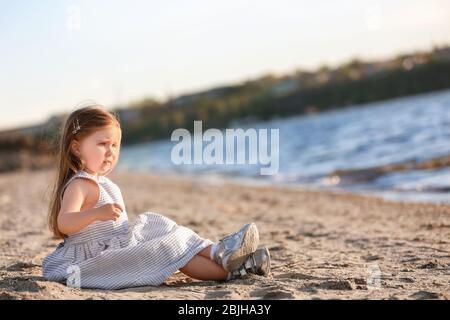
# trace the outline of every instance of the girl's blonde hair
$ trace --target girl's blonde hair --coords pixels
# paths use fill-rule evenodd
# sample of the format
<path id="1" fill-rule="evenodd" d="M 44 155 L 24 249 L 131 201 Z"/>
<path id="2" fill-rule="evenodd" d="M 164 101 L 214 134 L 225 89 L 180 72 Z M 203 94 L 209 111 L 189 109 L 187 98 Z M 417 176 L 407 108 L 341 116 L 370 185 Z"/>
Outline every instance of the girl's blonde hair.
<path id="1" fill-rule="evenodd" d="M 73 140 L 79 141 L 96 131 L 107 126 L 116 125 L 120 131 L 120 123 L 116 114 L 108 111 L 101 106 L 96 105 L 81 108 L 71 113 L 68 117 L 62 131 L 59 145 L 57 162 L 58 164 L 57 174 L 51 195 L 51 200 L 48 213 L 48 225 L 54 236 L 62 239 L 66 236 L 60 232 L 58 228 L 57 221 L 58 216 L 61 206 L 61 196 L 64 186 L 75 173 L 80 170 L 84 170 L 84 162 L 72 152 L 72 144 Z"/>

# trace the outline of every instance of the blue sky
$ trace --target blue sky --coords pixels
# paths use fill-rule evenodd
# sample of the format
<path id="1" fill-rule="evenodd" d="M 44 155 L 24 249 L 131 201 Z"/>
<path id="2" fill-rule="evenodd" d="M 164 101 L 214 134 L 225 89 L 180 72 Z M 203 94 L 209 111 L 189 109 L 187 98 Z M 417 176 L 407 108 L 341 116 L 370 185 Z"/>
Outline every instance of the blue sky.
<path id="1" fill-rule="evenodd" d="M 85 99 L 92 99 L 111 107 L 148 96 L 164 100 L 168 97 L 253 78 L 267 73 L 282 74 L 301 68 L 315 68 L 323 64 L 334 65 L 352 58 L 377 59 L 389 57 L 398 53 L 431 48 L 436 45 L 450 44 L 450 0 L 411 0 L 309 1 L 295 0 L 261 1 L 229 0 L 220 2 L 199 0 L 185 1 L 43 0 L 24 0 L 10 1 L 0 0 L 0 71 L 0 130 L 44 121 L 52 113 L 72 110 L 77 103 Z"/>

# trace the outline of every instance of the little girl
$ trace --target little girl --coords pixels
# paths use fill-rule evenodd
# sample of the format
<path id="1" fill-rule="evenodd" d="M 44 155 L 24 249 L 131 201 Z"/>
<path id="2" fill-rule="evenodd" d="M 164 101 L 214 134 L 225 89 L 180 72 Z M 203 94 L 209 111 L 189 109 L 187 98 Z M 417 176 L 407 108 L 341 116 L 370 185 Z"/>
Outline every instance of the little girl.
<path id="1" fill-rule="evenodd" d="M 259 233 L 254 223 L 244 225 L 239 231 L 228 235 L 215 243 L 201 237 L 193 231 L 157 213 L 147 212 L 140 214 L 133 226 L 129 226 L 124 202 L 119 187 L 105 176 L 112 171 L 118 160 L 121 140 L 121 130 L 119 121 L 114 114 L 99 106 L 92 106 L 76 110 L 68 118 L 63 130 L 58 162 L 58 174 L 49 211 L 49 226 L 54 235 L 63 240 L 52 253 L 43 259 L 43 276 L 48 280 L 66 282 L 75 281 L 75 286 L 85 288 L 116 289 L 147 285 L 158 285 L 178 270 L 193 278 L 203 280 L 232 280 L 250 273 L 265 276 L 270 272 L 270 256 L 267 247 L 258 249 Z"/>

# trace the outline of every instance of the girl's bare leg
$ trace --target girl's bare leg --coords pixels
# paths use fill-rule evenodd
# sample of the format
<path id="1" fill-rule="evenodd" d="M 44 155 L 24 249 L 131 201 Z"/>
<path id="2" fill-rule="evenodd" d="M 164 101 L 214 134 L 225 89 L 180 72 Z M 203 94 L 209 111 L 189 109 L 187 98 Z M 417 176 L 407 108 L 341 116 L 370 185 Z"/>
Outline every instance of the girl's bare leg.
<path id="1" fill-rule="evenodd" d="M 208 247 L 201 251 L 202 255 L 199 254 L 195 256 L 182 268 L 180 268 L 180 271 L 192 278 L 200 280 L 224 280 L 228 277 L 228 272 L 219 265 L 213 261 L 209 257 L 209 252 L 203 252 L 210 247 Z M 207 256 L 205 257 L 205 253 Z"/>
<path id="2" fill-rule="evenodd" d="M 201 251 L 197 254 L 199 255 L 207 258 L 210 258 L 210 254 L 211 248 L 212 245 L 209 246 L 205 248 Z"/>

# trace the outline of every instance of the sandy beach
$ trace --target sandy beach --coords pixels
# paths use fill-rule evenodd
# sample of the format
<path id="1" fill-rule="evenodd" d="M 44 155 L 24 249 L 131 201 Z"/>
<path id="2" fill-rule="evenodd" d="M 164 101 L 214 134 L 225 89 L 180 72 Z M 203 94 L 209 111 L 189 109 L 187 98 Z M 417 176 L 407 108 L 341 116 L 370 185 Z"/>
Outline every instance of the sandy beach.
<path id="1" fill-rule="evenodd" d="M 131 224 L 137 215 L 146 211 L 158 212 L 194 230 L 204 237 L 215 240 L 239 228 L 244 222 L 255 221 L 260 231 L 261 245 L 267 245 L 271 251 L 273 262 L 271 275 L 266 278 L 254 276 L 226 283 L 194 280 L 180 273 L 175 274 L 159 287 L 141 287 L 112 291 L 76 289 L 57 283 L 45 281 L 42 277 L 42 260 L 60 241 L 52 237 L 46 226 L 46 209 L 52 172 L 45 170 L 7 173 L 0 175 L 0 299 L 450 299 L 450 205 L 417 204 L 386 201 L 378 198 L 339 193 L 319 192 L 266 187 L 252 187 L 225 182 L 211 182 L 183 177 L 136 173 L 113 174 L 108 176 L 121 187 Z"/>

